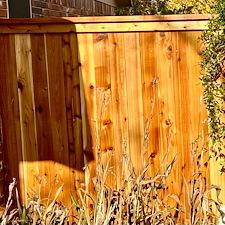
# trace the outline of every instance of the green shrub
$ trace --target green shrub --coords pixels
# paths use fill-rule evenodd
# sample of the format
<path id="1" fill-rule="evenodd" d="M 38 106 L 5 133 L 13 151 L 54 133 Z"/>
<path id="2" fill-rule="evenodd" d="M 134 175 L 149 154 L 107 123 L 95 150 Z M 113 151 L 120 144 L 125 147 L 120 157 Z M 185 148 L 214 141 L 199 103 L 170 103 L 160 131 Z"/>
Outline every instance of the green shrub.
<path id="1" fill-rule="evenodd" d="M 119 8 L 116 10 L 116 14 L 119 15 L 154 15 L 173 14 L 197 14 L 210 13 L 214 12 L 215 2 L 217 0 L 207 0 L 209 1 L 203 0 L 134 0 L 132 1 L 132 5 L 131 7 Z"/>
<path id="2" fill-rule="evenodd" d="M 225 111 L 225 37 L 224 33 L 225 23 L 225 1 L 221 0 L 217 0 L 216 10 L 217 14 L 213 16 L 209 23 L 209 29 L 204 31 L 200 39 L 203 43 L 204 47 L 202 54 L 201 68 L 202 66 L 201 80 L 204 87 L 204 98 L 206 106 L 208 113 L 209 133 L 210 141 L 210 148 L 214 154 L 213 155 L 218 159 L 222 159 L 222 165 L 221 172 L 225 172 L 225 155 L 221 152 L 224 148 L 225 130 L 225 119 L 224 115 Z"/>

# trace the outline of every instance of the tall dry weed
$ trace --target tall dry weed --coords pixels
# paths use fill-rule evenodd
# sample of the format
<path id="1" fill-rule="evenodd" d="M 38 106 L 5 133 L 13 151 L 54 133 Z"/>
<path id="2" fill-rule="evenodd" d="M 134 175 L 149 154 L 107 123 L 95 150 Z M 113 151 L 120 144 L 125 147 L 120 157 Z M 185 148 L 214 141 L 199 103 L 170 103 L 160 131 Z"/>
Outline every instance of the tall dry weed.
<path id="1" fill-rule="evenodd" d="M 122 162 L 122 171 L 126 171 L 123 175 L 118 189 L 112 187 L 107 184 L 107 176 L 112 176 L 113 172 L 110 161 L 113 156 L 113 152 L 106 163 L 102 161 L 101 141 L 97 139 L 98 146 L 96 172 L 96 177 L 91 177 L 88 165 L 84 168 L 86 176 L 85 186 L 79 189 L 78 188 L 77 199 L 71 195 L 71 199 L 73 206 L 76 210 L 75 216 L 70 214 L 70 210 L 57 201 L 63 186 L 60 186 L 53 199 L 50 199 L 52 187 L 50 190 L 47 199 L 40 199 L 41 193 L 42 177 L 36 177 L 40 187 L 38 193 L 32 192 L 28 203 L 25 207 L 20 204 L 18 192 L 16 191 L 17 208 L 12 210 L 11 209 L 16 182 L 15 178 L 9 186 L 9 195 L 5 210 L 0 218 L 0 225 L 7 224 L 19 224 L 23 225 L 46 224 L 65 224 L 73 218 L 74 224 L 83 225 L 131 224 L 154 224 L 158 225 L 169 224 L 179 224 L 181 216 L 185 213 L 189 219 L 190 224 L 215 224 L 217 220 L 217 216 L 213 210 L 213 204 L 218 206 L 222 204 L 218 197 L 221 188 L 212 185 L 210 186 L 205 173 L 205 167 L 208 162 L 207 153 L 207 148 L 205 144 L 204 135 L 200 135 L 192 145 L 190 149 L 192 157 L 192 178 L 190 183 L 184 179 L 186 186 L 186 194 L 188 201 L 188 209 L 185 209 L 182 205 L 178 195 L 171 193 L 165 195 L 165 189 L 167 185 L 168 178 L 179 155 L 177 154 L 173 155 L 171 161 L 170 141 L 171 137 L 170 128 L 168 131 L 168 140 L 166 152 L 161 162 L 159 167 L 155 172 L 153 177 L 148 177 L 148 171 L 153 169 L 149 159 L 146 155 L 149 139 L 149 129 L 151 121 L 153 117 L 153 111 L 156 97 L 155 93 L 158 77 L 152 81 L 153 94 L 152 107 L 150 119 L 146 121 L 144 131 L 143 149 L 140 151 L 145 155 L 141 158 L 145 159 L 143 169 L 138 173 L 134 167 L 126 148 L 126 144 L 123 145 Z M 217 200 L 212 199 L 210 193 L 213 189 L 217 191 Z M 103 101 L 103 110 L 107 111 L 107 105 L 109 101 Z M 94 186 L 94 190 L 90 192 L 89 185 Z M 56 177 L 52 184 L 56 184 Z M 115 183 L 117 177 L 114 173 Z"/>

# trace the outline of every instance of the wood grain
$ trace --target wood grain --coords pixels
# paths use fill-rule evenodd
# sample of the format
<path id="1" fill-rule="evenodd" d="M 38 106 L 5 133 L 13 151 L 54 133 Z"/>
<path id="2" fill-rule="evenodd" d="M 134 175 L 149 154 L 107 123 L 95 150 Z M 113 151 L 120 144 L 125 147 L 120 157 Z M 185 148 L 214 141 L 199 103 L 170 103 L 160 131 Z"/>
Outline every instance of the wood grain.
<path id="1" fill-rule="evenodd" d="M 31 18 L 33 19 L 25 18 L 0 19 L 0 24 L 41 24 L 39 23 L 48 24 L 61 24 L 82 23 L 94 23 L 105 22 L 109 23 L 116 22 L 131 22 L 162 21 L 179 21 L 183 20 L 188 21 L 197 21 L 208 20 L 213 16 L 210 14 L 182 14 L 178 15 L 179 14 L 175 15 L 135 15 L 131 17 L 132 16 L 110 16 L 80 17 L 71 17 L 53 18 L 49 17 L 45 18 Z"/>
<path id="2" fill-rule="evenodd" d="M 109 35 L 107 34 L 98 33 L 93 36 L 94 48 L 94 52 L 95 54 L 94 59 L 96 87 L 97 109 L 98 127 L 99 147 L 102 154 L 102 161 L 104 166 L 108 165 L 112 172 L 111 174 L 108 174 L 107 178 L 106 183 L 111 184 L 111 186 L 114 186 L 116 178 L 115 177 L 115 168 L 112 168 L 115 164 L 115 157 L 114 134 L 113 107 L 111 83 L 113 78 L 111 75 L 110 59 L 109 46 Z"/>
<path id="3" fill-rule="evenodd" d="M 140 173 L 142 166 L 139 162 L 143 162 L 142 154 L 143 156 L 142 147 L 142 143 L 144 135 L 143 112 L 143 108 L 142 89 L 140 56 L 139 39 L 139 34 L 135 33 L 130 33 L 128 34 L 124 34 L 124 39 L 126 40 L 124 44 L 124 49 L 126 53 L 124 61 L 125 65 L 126 76 L 127 90 L 126 89 L 127 97 L 127 108 L 128 116 L 127 118 L 128 122 L 129 144 L 130 148 L 129 149 L 129 153 L 133 164 L 138 174 Z"/>
<path id="4" fill-rule="evenodd" d="M 53 180 L 54 175 L 50 175 L 52 170 L 51 165 L 54 159 L 53 154 L 53 136 L 51 128 L 51 113 L 50 115 L 51 106 L 49 100 L 48 75 L 46 61 L 46 53 L 45 34 L 32 34 L 31 37 L 32 59 L 33 74 L 34 90 L 35 112 L 36 120 L 36 128 L 38 155 L 36 160 L 38 161 L 38 169 L 36 172 L 36 182 L 46 179 L 47 183 L 46 188 L 42 186 L 43 196 L 48 196 L 48 190 Z M 45 184 L 42 181 L 41 185 Z"/>
<path id="5" fill-rule="evenodd" d="M 63 58 L 64 74 L 65 96 L 66 107 L 67 127 L 68 138 L 69 156 L 69 163 L 70 173 L 69 171 L 70 179 L 70 190 L 72 195 L 77 197 L 77 191 L 84 183 L 84 174 L 83 170 L 84 164 L 83 145 L 82 138 L 82 126 L 81 109 L 80 90 L 80 86 L 78 66 L 78 53 L 77 38 L 75 34 L 65 34 L 62 36 L 63 48 Z"/>
<path id="6" fill-rule="evenodd" d="M 21 190 L 21 196 L 24 200 L 25 196 L 24 189 L 24 181 L 22 180 L 23 174 L 19 174 L 19 164 L 22 160 L 22 150 L 21 135 L 20 122 L 19 103 L 18 90 L 17 71 L 17 67 L 15 55 L 15 39 L 14 35 L 1 35 L 0 38 L 0 77 L 0 85 L 1 89 L 0 94 L 0 113 L 2 121 L 2 129 L 4 140 L 2 144 L 1 149 L 3 153 L 5 176 L 5 184 L 6 186 L 11 182 L 14 176 L 20 183 Z M 6 193 L 7 196 L 7 190 Z"/>
<path id="7" fill-rule="evenodd" d="M 65 94 L 64 75 L 62 53 L 62 39 L 61 35 L 57 34 L 46 34 L 45 38 L 46 44 L 46 56 L 47 72 L 48 86 L 49 94 L 48 99 L 50 107 L 50 119 L 52 136 L 53 144 L 53 150 L 50 157 L 54 159 L 50 163 L 52 164 L 51 171 L 55 171 L 53 173 L 51 172 L 48 179 L 53 181 L 54 176 L 57 175 L 57 179 L 62 183 L 64 183 L 63 192 L 61 199 L 64 204 L 68 205 L 70 201 L 68 197 L 68 191 L 70 190 L 69 175 L 69 158 L 68 137 L 67 130 L 66 111 Z"/>
<path id="8" fill-rule="evenodd" d="M 30 35 L 26 34 L 21 35 L 15 35 L 15 44 L 17 71 L 18 87 L 19 103 L 20 118 L 21 116 L 20 125 L 21 129 L 22 151 L 22 160 L 19 165 L 19 172 L 23 176 L 22 180 L 24 181 L 24 189 L 25 193 L 28 194 L 28 182 L 31 189 L 38 185 L 36 185 L 35 178 L 38 168 L 38 162 L 37 164 L 38 156 L 37 144 L 36 125 L 35 115 L 34 94 L 34 88 L 32 67 L 31 50 L 31 46 Z M 27 196 L 25 194 L 24 205 L 27 201 Z"/>
<path id="9" fill-rule="evenodd" d="M 15 34 L 24 33 L 68 33 L 72 32 L 87 33 L 94 32 L 92 33 L 101 32 L 130 32 L 134 31 L 138 32 L 145 31 L 151 31 L 182 30 L 203 30 L 207 29 L 207 24 L 212 15 L 161 15 L 159 16 L 136 16 L 128 17 L 130 16 L 110 17 L 94 17 L 58 18 L 52 18 L 20 19 L 12 19 L 8 20 L 4 19 L 0 19 L 0 33 L 11 33 Z"/>
<path id="10" fill-rule="evenodd" d="M 92 178 L 96 177 L 96 170 L 95 172 L 96 164 L 96 158 L 97 152 L 99 148 L 98 126 L 99 126 L 98 121 L 97 115 L 96 90 L 97 90 L 96 85 L 94 63 L 94 53 L 93 38 L 93 34 L 88 34 L 84 35 L 80 33 L 77 38 L 78 40 L 79 62 L 80 67 L 79 68 L 79 73 L 81 93 L 81 104 L 82 126 L 83 149 L 84 159 L 85 165 L 87 165 L 85 173 L 87 187 L 88 185 L 90 189 L 93 188 Z M 89 60 L 91 56 L 92 60 Z"/>
<path id="11" fill-rule="evenodd" d="M 169 193 L 175 193 L 181 198 L 184 209 L 189 210 L 185 181 L 189 184 L 194 171 L 193 158 L 190 148 L 192 142 L 201 135 L 207 135 L 206 111 L 202 102 L 202 88 L 199 80 L 201 53 L 201 44 L 198 40 L 208 21 L 208 15 L 181 15 L 179 16 L 158 16 L 75 18 L 28 20 L 0 20 L 0 37 L 0 83 L 1 87 L 0 104 L 0 115 L 2 119 L 4 140 L 2 148 L 7 169 L 6 181 L 8 182 L 15 176 L 21 179 L 20 185 L 23 200 L 26 201 L 26 193 L 29 188 L 37 189 L 37 176 L 43 176 L 48 182 L 42 195 L 47 196 L 49 188 L 56 174 L 59 181 L 65 185 L 60 200 L 69 207 L 70 203 L 69 192 L 76 196 L 78 188 L 86 183 L 92 194 L 94 185 L 92 178 L 96 177 L 96 169 L 98 153 L 102 153 L 103 165 L 111 158 L 110 166 L 114 175 L 107 176 L 107 184 L 120 189 L 123 178 L 129 175 L 123 156 L 129 154 L 137 176 L 147 161 L 151 163 L 150 170 L 147 175 L 152 178 L 157 172 L 163 172 L 177 153 L 179 156 L 167 181 L 166 188 L 161 191 L 161 198 Z M 212 183 L 223 186 L 222 179 L 215 175 L 219 168 L 215 161 L 202 168 L 204 176 Z M 187 214 L 182 217 L 181 223 L 189 222 Z M 199 145 L 199 150 L 203 145 L 203 141 Z"/>

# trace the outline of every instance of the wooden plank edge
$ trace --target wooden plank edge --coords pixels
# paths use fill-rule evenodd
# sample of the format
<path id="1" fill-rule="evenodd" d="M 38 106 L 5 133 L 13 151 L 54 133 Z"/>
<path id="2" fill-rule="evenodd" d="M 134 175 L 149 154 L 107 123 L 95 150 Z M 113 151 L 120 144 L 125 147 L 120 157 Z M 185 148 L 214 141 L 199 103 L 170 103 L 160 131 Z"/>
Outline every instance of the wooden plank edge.
<path id="1" fill-rule="evenodd" d="M 94 33 L 105 32 L 109 33 L 126 32 L 145 32 L 168 31 L 187 31 L 196 30 L 200 31 L 208 29 L 208 21 L 185 21 L 187 22 L 179 21 L 172 21 L 170 22 L 140 22 L 132 23 L 134 22 L 122 23 L 123 24 L 117 23 L 101 23 L 91 24 L 93 23 L 87 24 L 71 24 L 73 25 L 65 24 L 42 24 L 16 25 L 10 26 L 0 25 L 0 34 L 5 34 L 10 33 L 18 34 L 45 33 Z"/>
<path id="2" fill-rule="evenodd" d="M 75 28 L 74 24 L 11 24 L 3 24 L 5 25 L 0 24 L 0 34 L 7 34 L 5 33 L 12 34 L 20 34 L 43 33 L 65 33 L 76 32 L 76 26 Z"/>
<path id="3" fill-rule="evenodd" d="M 196 21 L 209 20 L 214 15 L 208 14 L 178 14 L 176 15 L 146 15 L 124 16 L 107 16 L 85 17 L 68 17 L 54 18 L 50 17 L 40 18 L 28 18 L 0 19 L 0 24 L 54 24 L 59 24 L 66 23 L 64 24 L 79 23 L 97 23 L 101 22 L 108 23 L 121 22 L 119 23 L 128 22 L 135 22 L 166 21 Z"/>
<path id="4" fill-rule="evenodd" d="M 117 23 L 111 23 L 85 24 L 76 24 L 76 32 L 79 33 L 100 33 L 105 32 L 109 33 L 124 32 L 146 32 L 167 31 L 187 31 L 196 30 L 200 31 L 208 29 L 208 21 L 189 21 L 185 22 L 181 21 L 175 21 L 171 22 L 152 22 L 122 23 L 123 24 Z"/>

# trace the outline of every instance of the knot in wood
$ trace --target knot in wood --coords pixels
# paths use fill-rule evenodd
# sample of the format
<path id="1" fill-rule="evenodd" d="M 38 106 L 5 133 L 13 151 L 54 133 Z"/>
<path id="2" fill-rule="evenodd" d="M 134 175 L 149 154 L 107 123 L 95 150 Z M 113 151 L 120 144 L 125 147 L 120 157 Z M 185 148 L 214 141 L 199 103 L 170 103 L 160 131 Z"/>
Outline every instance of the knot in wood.
<path id="1" fill-rule="evenodd" d="M 171 124 L 171 120 L 170 119 L 166 119 L 165 123 L 166 123 L 167 126 L 170 126 Z"/>
<path id="2" fill-rule="evenodd" d="M 107 126 L 105 125 L 110 125 L 112 122 L 109 118 L 108 120 L 104 120 L 103 122 L 103 126 L 104 125 Z"/>
<path id="3" fill-rule="evenodd" d="M 22 91 L 23 90 L 25 85 L 23 84 L 22 80 L 19 80 L 18 83 L 18 89 L 20 89 Z"/>
<path id="4" fill-rule="evenodd" d="M 151 158 L 155 158 L 156 156 L 156 152 L 155 154 L 154 152 L 150 154 L 150 156 Z"/>

